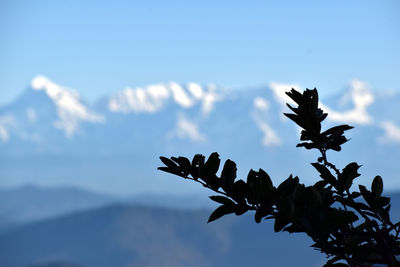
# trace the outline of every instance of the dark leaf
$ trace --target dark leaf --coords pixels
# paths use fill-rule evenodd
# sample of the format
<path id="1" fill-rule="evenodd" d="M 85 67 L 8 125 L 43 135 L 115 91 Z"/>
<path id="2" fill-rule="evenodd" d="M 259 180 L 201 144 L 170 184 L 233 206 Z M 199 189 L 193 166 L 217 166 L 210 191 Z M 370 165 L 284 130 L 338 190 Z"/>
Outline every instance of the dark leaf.
<path id="1" fill-rule="evenodd" d="M 364 199 L 368 204 L 370 207 L 373 201 L 373 198 L 370 191 L 367 190 L 365 186 L 361 185 L 359 185 L 359 188 L 360 192 L 362 195 Z"/>
<path id="2" fill-rule="evenodd" d="M 304 104 L 303 99 L 303 95 L 299 92 L 296 90 L 292 88 L 289 92 L 286 92 L 286 96 L 287 95 L 295 102 L 299 105 L 303 105 Z"/>
<path id="3" fill-rule="evenodd" d="M 234 206 L 235 204 L 232 200 L 226 197 L 222 196 L 214 195 L 216 196 L 210 196 L 209 198 L 212 200 L 217 202 L 221 204 L 230 205 Z"/>
<path id="4" fill-rule="evenodd" d="M 189 175 L 191 169 L 191 165 L 190 160 L 184 157 L 179 157 L 177 158 L 175 157 L 170 158 L 173 159 L 179 166 L 184 175 L 185 176 Z"/>
<path id="5" fill-rule="evenodd" d="M 285 226 L 289 224 L 289 220 L 279 215 L 275 218 L 274 229 L 274 231 L 277 232 L 281 231 Z"/>
<path id="6" fill-rule="evenodd" d="M 159 170 L 170 173 L 176 175 L 183 177 L 186 177 L 180 173 L 182 172 L 179 172 L 179 171 L 175 169 L 171 169 L 167 167 L 158 167 L 158 171 Z"/>
<path id="7" fill-rule="evenodd" d="M 205 158 L 204 156 L 200 154 L 196 154 L 193 158 L 192 161 L 190 173 L 195 180 L 196 180 L 200 177 L 202 168 L 203 168 L 205 160 Z"/>
<path id="8" fill-rule="evenodd" d="M 381 195 L 383 191 L 383 182 L 381 177 L 380 176 L 376 176 L 373 181 L 371 186 L 371 190 L 377 197 L 381 196 Z"/>
<path id="9" fill-rule="evenodd" d="M 175 162 L 168 158 L 161 156 L 160 155 L 160 160 L 169 168 L 173 170 L 177 170 L 179 169 L 177 164 Z"/>
<path id="10" fill-rule="evenodd" d="M 222 179 L 221 184 L 222 188 L 226 191 L 224 192 L 230 192 L 233 186 L 234 182 L 235 178 L 236 180 L 237 170 L 236 163 L 228 159 L 225 163 L 221 174 L 221 179 Z"/>
<path id="11" fill-rule="evenodd" d="M 235 214 L 237 215 L 241 215 L 248 211 L 249 209 L 249 207 L 245 204 L 237 204 L 235 207 Z"/>
<path id="12" fill-rule="evenodd" d="M 329 129 L 322 133 L 322 135 L 328 136 L 329 135 L 341 135 L 344 131 L 349 130 L 354 128 L 354 127 L 347 125 L 339 125 L 341 126 L 336 126 Z"/>
<path id="13" fill-rule="evenodd" d="M 265 217 L 269 215 L 272 210 L 272 208 L 268 208 L 264 207 L 263 208 L 259 208 L 255 213 L 255 221 L 258 223 L 260 223 L 263 217 Z"/>
<path id="14" fill-rule="evenodd" d="M 299 126 L 303 128 L 304 129 L 308 128 L 307 127 L 307 126 L 304 120 L 297 115 L 289 113 L 284 113 L 285 117 L 286 116 L 293 121 Z"/>
<path id="15" fill-rule="evenodd" d="M 279 215 L 286 218 L 291 218 L 294 212 L 295 207 L 293 201 L 288 197 L 283 197 L 279 202 Z"/>
<path id="16" fill-rule="evenodd" d="M 274 187 L 273 188 L 273 184 L 270 177 L 264 170 L 260 169 L 259 170 L 259 175 L 260 179 L 265 185 L 268 192 L 272 191 Z"/>
<path id="17" fill-rule="evenodd" d="M 345 167 L 340 175 L 339 174 L 338 181 L 338 187 L 339 187 L 341 192 L 342 192 L 350 188 L 353 182 L 353 180 L 359 176 L 361 175 L 358 173 L 357 172 L 358 170 L 361 166 L 354 162 L 352 162 Z"/>
<path id="18" fill-rule="evenodd" d="M 208 223 L 218 219 L 225 215 L 232 213 L 235 211 L 233 206 L 227 205 L 223 205 L 217 208 L 217 209 L 213 211 L 208 220 Z"/>
<path id="19" fill-rule="evenodd" d="M 314 187 L 321 191 L 328 183 L 328 182 L 324 180 L 321 180 L 319 181 L 314 184 Z"/>
<path id="20" fill-rule="evenodd" d="M 320 173 L 320 177 L 328 183 L 334 186 L 335 187 L 337 187 L 337 181 L 333 175 L 331 173 L 328 168 L 323 165 L 319 163 L 311 163 L 312 166 Z"/>
<path id="21" fill-rule="evenodd" d="M 220 164 L 220 160 L 219 156 L 217 152 L 215 152 L 211 154 L 204 165 L 204 175 L 215 175 L 217 172 Z"/>
<path id="22" fill-rule="evenodd" d="M 248 190 L 248 185 L 242 180 L 237 180 L 234 184 L 232 190 L 232 197 L 236 202 L 240 203 L 244 203 L 247 201 L 245 200 Z"/>

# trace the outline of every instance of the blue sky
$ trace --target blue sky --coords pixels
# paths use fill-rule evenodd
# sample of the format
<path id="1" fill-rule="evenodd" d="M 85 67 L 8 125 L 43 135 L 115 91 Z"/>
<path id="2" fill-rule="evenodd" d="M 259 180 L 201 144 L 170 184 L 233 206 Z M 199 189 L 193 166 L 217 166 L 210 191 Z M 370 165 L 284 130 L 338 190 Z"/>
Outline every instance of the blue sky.
<path id="1" fill-rule="evenodd" d="M 26 88 L 34 75 L 43 74 L 60 84 L 75 88 L 90 102 L 105 94 L 111 94 L 128 86 L 133 87 L 167 81 L 208 83 L 213 82 L 228 87 L 242 87 L 266 84 L 270 81 L 295 82 L 305 87 L 317 87 L 323 95 L 342 89 L 350 79 L 357 78 L 366 81 L 375 89 L 400 89 L 400 1 L 353 1 L 135 1 L 4 1 L 0 3 L 0 105 L 11 101 Z"/>

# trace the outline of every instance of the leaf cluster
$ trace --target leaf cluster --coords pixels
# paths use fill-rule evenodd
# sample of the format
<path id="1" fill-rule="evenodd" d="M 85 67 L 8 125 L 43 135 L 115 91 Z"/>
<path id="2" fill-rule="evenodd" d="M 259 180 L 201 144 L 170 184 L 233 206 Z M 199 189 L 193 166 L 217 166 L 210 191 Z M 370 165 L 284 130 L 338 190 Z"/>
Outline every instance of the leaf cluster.
<path id="1" fill-rule="evenodd" d="M 299 178 L 291 175 L 279 185 L 274 185 L 269 175 L 263 170 L 250 170 L 245 180 L 237 179 L 237 165 L 231 160 L 226 160 L 220 173 L 218 173 L 221 163 L 218 153 L 214 152 L 207 158 L 199 154 L 195 155 L 191 161 L 184 157 L 159 158 L 166 165 L 158 169 L 199 183 L 217 193 L 209 198 L 221 205 L 209 216 L 209 223 L 231 213 L 238 215 L 254 210 L 254 219 L 258 223 L 264 220 L 274 220 L 274 231 L 300 232 L 305 233 L 314 241 L 312 247 L 327 255 L 328 260 L 325 266 L 372 266 L 376 264 L 385 264 L 389 266 L 400 266 L 398 258 L 400 254 L 400 222 L 395 224 L 390 221 L 390 198 L 383 196 L 383 181 L 379 175 L 374 178 L 369 189 L 363 185 L 359 185 L 357 190 L 351 191 L 354 180 L 361 175 L 357 172 L 361 166 L 354 162 L 348 164 L 341 170 L 327 160 L 328 150 L 340 151 L 342 145 L 349 140 L 344 136 L 344 132 L 353 128 L 347 125 L 341 125 L 322 131 L 321 122 L 328 116 L 318 106 L 318 91 L 306 89 L 303 94 L 293 89 L 286 94 L 296 103 L 298 107 L 287 106 L 294 112 L 284 114 L 302 128 L 299 147 L 318 150 L 321 154 L 317 162 L 311 163 L 318 173 L 321 179 L 313 185 L 307 186 L 299 182 Z"/>

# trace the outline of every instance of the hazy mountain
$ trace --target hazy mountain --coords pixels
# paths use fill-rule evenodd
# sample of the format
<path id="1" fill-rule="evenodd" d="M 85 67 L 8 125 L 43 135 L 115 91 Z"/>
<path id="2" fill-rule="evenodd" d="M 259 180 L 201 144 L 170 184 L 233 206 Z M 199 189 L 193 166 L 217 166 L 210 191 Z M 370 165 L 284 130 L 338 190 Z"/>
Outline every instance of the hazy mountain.
<path id="1" fill-rule="evenodd" d="M 211 209 L 189 209 L 200 205 L 216 206 L 208 198 L 200 196 L 141 195 L 120 199 L 71 188 L 40 188 L 32 186 L 27 186 L 8 191 L 3 189 L 0 194 L 2 206 L 0 219 L 4 210 L 10 212 L 12 208 L 15 214 L 24 219 L 24 223 L 10 223 L 0 230 L 0 265 L 32 267 L 103 266 L 261 266 L 321 266 L 323 256 L 310 248 L 310 241 L 306 236 L 283 233 L 273 233 L 273 225 L 269 222 L 255 224 L 251 212 L 244 216 L 226 216 L 221 220 L 208 224 L 206 222 Z M 392 207 L 391 212 L 392 221 L 397 222 L 400 218 L 400 194 L 390 194 Z M 115 204 L 109 205 L 113 201 L 127 201 L 144 204 L 140 205 Z M 33 218 L 37 219 L 41 216 L 42 220 L 31 222 L 26 221 Z M 98 205 L 105 206 L 89 209 Z M 46 211 L 41 213 L 40 206 Z M 170 207 L 181 207 L 174 210 Z"/>
<path id="2" fill-rule="evenodd" d="M 160 155 L 177 155 L 192 156 L 196 153 L 209 153 L 218 151 L 223 159 L 231 158 L 238 163 L 240 176 L 245 176 L 250 168 L 265 168 L 276 182 L 286 179 L 291 172 L 299 176 L 307 183 L 314 182 L 317 176 L 308 162 L 316 160 L 316 153 L 295 148 L 298 138 L 298 128 L 281 114 L 287 110 L 285 103 L 289 101 L 283 93 L 295 85 L 274 83 L 264 86 L 239 90 L 229 90 L 214 85 L 182 84 L 171 83 L 152 85 L 145 88 L 127 88 L 114 95 L 101 98 L 97 103 L 87 103 L 73 90 L 56 84 L 41 75 L 33 80 L 30 87 L 15 102 L 0 108 L 0 173 L 3 185 L 15 185 L 38 181 L 42 184 L 70 184 L 94 188 L 99 191 L 134 193 L 151 192 L 155 193 L 198 192 L 200 188 L 189 185 L 156 171 Z M 326 127 L 335 123 L 348 123 L 356 127 L 347 136 L 353 139 L 344 146 L 344 152 L 328 154 L 330 158 L 342 168 L 345 163 L 356 161 L 363 165 L 361 170 L 363 182 L 368 181 L 379 173 L 385 180 L 385 186 L 390 189 L 400 189 L 400 183 L 396 176 L 400 171 L 397 161 L 400 156 L 400 121 L 399 114 L 400 92 L 373 91 L 364 82 L 354 80 L 341 93 L 322 100 L 323 107 L 329 114 Z"/>
<path id="3" fill-rule="evenodd" d="M 242 266 L 320 266 L 323 260 L 322 255 L 308 247 L 312 243 L 305 236 L 299 235 L 290 236 L 285 233 L 273 234 L 271 223 L 255 224 L 250 216 L 230 216 L 214 223 L 206 224 L 209 211 L 185 211 L 135 206 L 115 205 L 99 209 L 77 213 L 57 218 L 29 224 L 0 235 L 0 265 L 12 267 L 44 264 L 51 262 L 72 262 L 86 267 L 117 266 Z"/>
<path id="4" fill-rule="evenodd" d="M 56 216 L 69 213 L 101 206 L 118 201 L 118 198 L 112 196 L 90 192 L 85 190 L 71 187 L 61 187 L 45 188 L 32 185 L 27 185 L 20 187 L 7 189 L 3 188 L 0 188 L 0 218 L 4 218 L 11 222 L 15 222 L 22 223 Z"/>
<path id="5" fill-rule="evenodd" d="M 10 188 L 0 188 L 0 232 L 7 229 L 12 225 L 25 223 L 38 220 L 50 218 L 75 212 L 81 211 L 112 204 L 121 203 L 179 209 L 193 209 L 206 208 L 210 209 L 215 207 L 214 203 L 208 199 L 207 195 L 202 194 L 194 195 L 180 195 L 148 193 L 144 193 L 125 197 L 96 193 L 81 188 L 64 186 L 54 187 L 44 187 L 33 185 L 25 185 L 25 186 Z"/>

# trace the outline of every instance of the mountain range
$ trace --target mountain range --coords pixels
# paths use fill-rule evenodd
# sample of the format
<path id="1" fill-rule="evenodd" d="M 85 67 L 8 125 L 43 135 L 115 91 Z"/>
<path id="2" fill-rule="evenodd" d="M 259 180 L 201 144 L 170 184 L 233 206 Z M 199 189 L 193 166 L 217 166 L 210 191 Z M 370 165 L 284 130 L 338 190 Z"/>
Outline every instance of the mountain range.
<path id="1" fill-rule="evenodd" d="M 0 189 L 0 218 L 5 218 L 9 225 L 1 225 L 5 221 L 0 221 L 0 265 L 11 267 L 57 267 L 140 266 L 144 267 L 159 266 L 321 266 L 324 261 L 322 254 L 310 248 L 311 240 L 302 234 L 274 233 L 272 222 L 255 223 L 251 213 L 241 216 L 230 215 L 212 223 L 206 224 L 212 205 L 200 207 L 196 201 L 196 196 L 182 198 L 167 196 L 141 195 L 123 199 L 69 187 L 45 188 L 30 185 L 11 189 Z M 400 220 L 400 194 L 391 194 L 391 217 L 394 222 Z M 203 204 L 213 202 L 207 198 L 203 198 Z M 185 207 L 175 205 L 179 202 L 186 202 Z"/>
<path id="2" fill-rule="evenodd" d="M 197 153 L 208 154 L 215 151 L 219 152 L 223 160 L 229 158 L 237 162 L 239 176 L 244 177 L 250 168 L 257 169 L 261 167 L 267 171 L 275 182 L 283 181 L 291 173 L 299 176 L 305 183 L 311 183 L 318 178 L 309 163 L 319 156 L 315 153 L 294 147 L 299 139 L 299 129 L 281 114 L 288 111 L 284 103 L 290 102 L 284 93 L 293 87 L 299 89 L 298 85 L 272 82 L 265 86 L 233 90 L 211 84 L 205 86 L 193 83 L 182 85 L 174 82 L 152 85 L 142 88 L 127 88 L 113 95 L 104 97 L 93 103 L 86 103 L 75 90 L 57 84 L 44 76 L 36 76 L 30 85 L 15 101 L 0 108 L 0 186 L 13 186 L 28 183 L 47 185 L 60 185 L 67 184 L 103 192 L 124 194 L 145 193 L 188 193 L 201 191 L 197 187 L 157 172 L 156 168 L 161 165 L 158 158 L 162 155 L 168 156 L 181 155 L 190 157 Z M 342 168 L 353 160 L 363 165 L 361 183 L 367 183 L 377 174 L 382 175 L 387 189 L 396 190 L 400 188 L 400 180 L 396 179 L 400 171 L 397 161 L 400 156 L 400 120 L 399 116 L 400 90 L 384 91 L 370 88 L 365 82 L 354 80 L 338 94 L 322 99 L 322 108 L 329 113 L 325 128 L 342 122 L 356 126 L 347 136 L 353 140 L 344 145 L 344 152 L 328 154 L 329 159 Z"/>
<path id="3" fill-rule="evenodd" d="M 211 205 L 201 208 L 194 202 L 195 196 L 184 198 L 166 196 L 142 195 L 123 199 L 69 187 L 45 188 L 30 185 L 11 189 L 2 189 L 0 193 L 0 217 L 8 219 L 9 225 L 0 228 L 0 265 L 12 267 L 40 267 L 143 266 L 258 266 L 268 256 L 268 263 L 284 266 L 292 266 L 295 262 L 305 266 L 318 266 L 322 259 L 321 255 L 309 248 L 310 241 L 304 236 L 277 235 L 272 232 L 272 224 L 255 225 L 251 216 L 239 217 L 231 216 L 212 224 L 206 224 Z M 287 258 L 282 255 L 289 250 L 301 259 Z M 179 200 L 186 203 L 185 207 L 175 205 Z M 212 201 L 203 197 L 204 203 Z"/>

